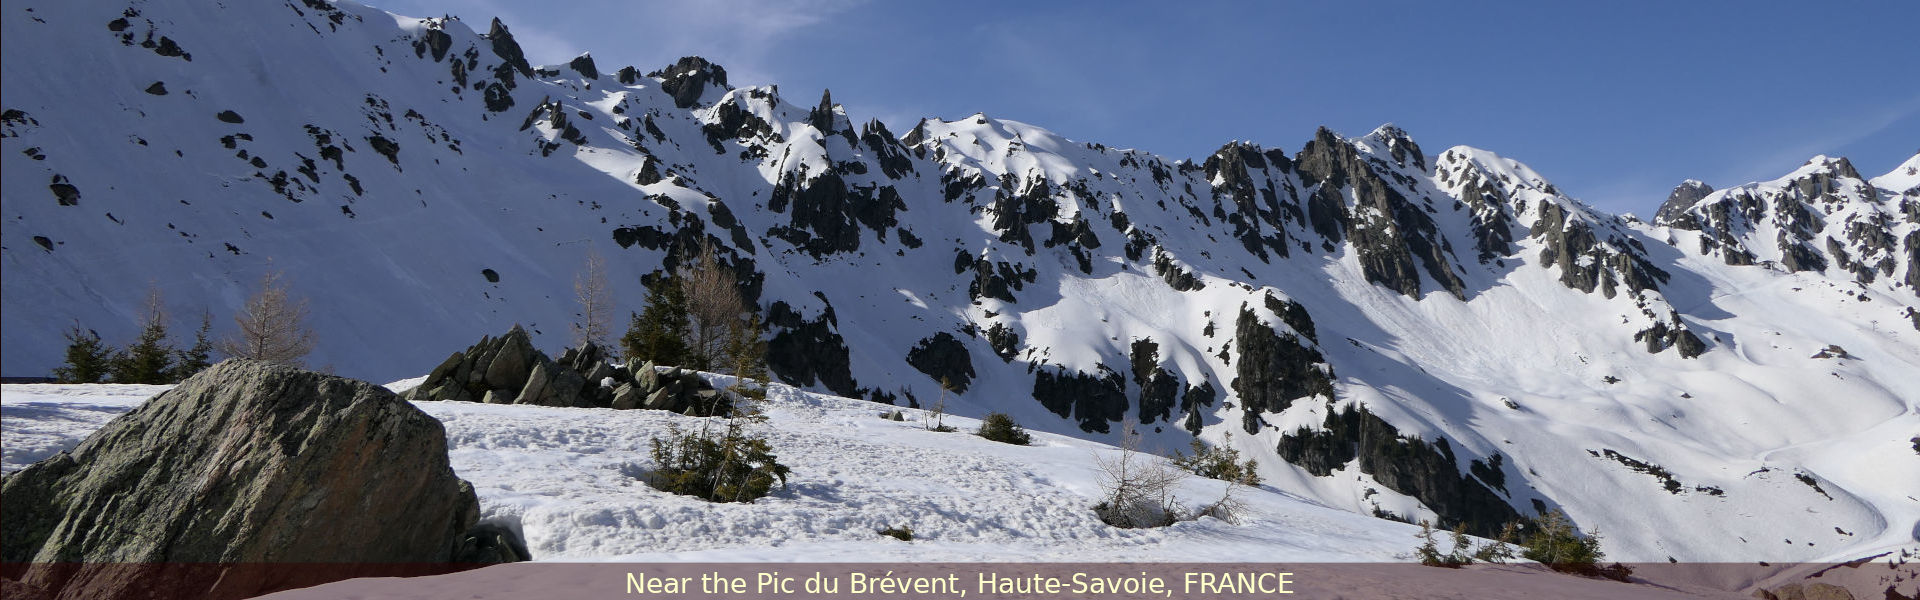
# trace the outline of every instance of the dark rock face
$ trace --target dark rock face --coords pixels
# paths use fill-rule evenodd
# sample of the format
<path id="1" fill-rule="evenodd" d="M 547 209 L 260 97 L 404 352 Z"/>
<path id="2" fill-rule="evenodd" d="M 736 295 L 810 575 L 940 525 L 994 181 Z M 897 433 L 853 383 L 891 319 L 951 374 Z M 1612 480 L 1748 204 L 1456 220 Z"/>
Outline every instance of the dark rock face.
<path id="1" fill-rule="evenodd" d="M 1181 386 L 1178 376 L 1159 364 L 1158 344 L 1149 339 L 1135 340 L 1131 346 L 1130 359 L 1133 381 L 1139 389 L 1138 408 L 1138 419 L 1141 424 L 1153 424 L 1157 419 L 1171 422 L 1173 409 Z"/>
<path id="2" fill-rule="evenodd" d="M 477 564 L 520 562 L 531 560 L 531 555 L 517 533 L 505 527 L 496 524 L 482 523 L 462 535 L 453 554 L 452 560 L 456 563 Z"/>
<path id="3" fill-rule="evenodd" d="M 784 302 L 776 301 L 769 309 L 768 325 L 782 329 L 769 339 L 766 360 L 770 371 L 782 380 L 797 386 L 810 386 L 817 382 L 839 396 L 860 397 L 860 389 L 851 372 L 849 352 L 842 337 L 836 332 L 837 324 L 830 307 L 821 316 L 811 320 L 804 320 Z"/>
<path id="4" fill-rule="evenodd" d="M 1669 279 L 1669 274 L 1655 266 L 1621 238 L 1610 235 L 1604 244 L 1592 224 L 1585 220 L 1572 218 L 1568 211 L 1557 203 L 1544 202 L 1539 205 L 1539 215 L 1529 235 L 1544 242 L 1540 257 L 1540 264 L 1556 266 L 1560 271 L 1560 282 L 1570 288 L 1591 294 L 1597 288 L 1608 298 L 1615 297 L 1617 285 L 1624 284 L 1632 293 L 1655 288 Z"/>
<path id="5" fill-rule="evenodd" d="M 1682 229 L 1700 230 L 1700 223 L 1688 212 L 1694 205 L 1715 191 L 1711 186 L 1699 181 L 1689 180 L 1674 188 L 1667 199 L 1660 207 L 1655 217 L 1654 224 Z"/>
<path id="6" fill-rule="evenodd" d="M 1363 274 L 1368 280 L 1415 298 L 1420 297 L 1421 283 L 1413 262 L 1417 257 L 1431 280 L 1458 298 L 1465 299 L 1464 286 L 1449 258 L 1452 249 L 1430 216 L 1416 206 L 1367 165 L 1358 150 L 1323 127 L 1301 151 L 1295 164 L 1304 184 L 1318 186 L 1309 202 L 1314 228 L 1333 243 L 1339 236 L 1330 234 L 1336 224 L 1344 225 L 1346 238 L 1351 241 L 1359 257 Z M 1339 189 L 1350 186 L 1356 203 L 1352 212 L 1345 210 Z"/>
<path id="7" fill-rule="evenodd" d="M 1260 413 L 1265 412 L 1280 412 L 1286 410 L 1295 400 L 1316 395 L 1332 400 L 1334 396 L 1331 367 L 1321 365 L 1327 362 L 1318 351 L 1302 343 L 1301 339 L 1292 333 L 1280 333 L 1261 321 L 1253 311 L 1243 307 L 1237 321 L 1234 343 L 1239 355 L 1233 360 L 1236 377 L 1229 385 L 1242 401 L 1244 418 L 1243 429 L 1250 434 L 1257 434 L 1261 429 Z"/>
<path id="8" fill-rule="evenodd" d="M 1291 169 L 1291 161 L 1277 151 L 1262 153 L 1260 147 L 1236 143 L 1221 148 L 1206 161 L 1204 167 L 1209 179 L 1223 182 L 1214 187 L 1215 201 L 1225 200 L 1231 203 L 1234 211 L 1226 214 L 1225 219 L 1234 226 L 1233 235 L 1249 253 L 1265 262 L 1269 261 L 1269 252 L 1284 259 L 1289 255 L 1287 234 L 1282 224 L 1284 218 L 1304 223 L 1295 190 L 1289 185 L 1278 189 L 1267 173 L 1269 166 L 1283 174 Z M 1285 201 L 1281 201 L 1281 193 L 1286 195 Z"/>
<path id="9" fill-rule="evenodd" d="M 995 195 L 986 212 L 994 217 L 990 227 L 999 234 L 999 239 L 1003 242 L 1021 245 L 1029 256 L 1035 252 L 1035 246 L 1029 226 L 1049 221 L 1056 216 L 1059 207 L 1054 198 L 1053 186 L 1043 177 L 1036 177 L 1023 181 L 1008 175 L 1002 177 Z"/>
<path id="10" fill-rule="evenodd" d="M 1360 469 L 1391 490 L 1414 497 L 1438 514 L 1443 528 L 1465 523 L 1468 534 L 1496 537 L 1505 523 L 1525 520 L 1482 479 L 1495 478 L 1504 485 L 1505 475 L 1494 476 L 1488 469 L 1499 469 L 1499 461 L 1491 461 L 1492 467 L 1481 467 L 1481 480 L 1460 473 L 1450 444 L 1443 438 L 1430 443 L 1413 436 L 1402 436 L 1396 428 L 1366 411 L 1349 406 L 1342 411 L 1329 414 L 1320 430 L 1303 428 L 1283 436 L 1277 450 L 1283 459 L 1300 466 L 1317 476 L 1325 476 L 1358 458 Z"/>
<path id="11" fill-rule="evenodd" d="M 985 337 L 995 354 L 1005 362 L 1010 362 L 1016 355 L 1021 342 L 1020 334 L 1001 323 L 994 323 L 985 330 Z"/>
<path id="12" fill-rule="evenodd" d="M 415 41 L 414 46 L 417 57 L 423 57 L 430 52 L 435 62 L 441 62 L 446 56 L 453 42 L 452 37 L 439 28 L 429 28 L 423 33 L 421 38 Z"/>
<path id="13" fill-rule="evenodd" d="M 971 263 L 976 276 L 969 286 L 969 297 L 975 299 L 984 298 L 992 298 L 1007 302 L 1016 302 L 1013 292 L 1024 288 L 1024 284 L 1036 281 L 1038 273 L 1031 268 L 1024 270 L 1013 264 L 1006 262 L 991 262 L 982 258 Z"/>
<path id="14" fill-rule="evenodd" d="M 684 57 L 666 69 L 649 74 L 648 76 L 662 79 L 661 89 L 673 98 L 677 107 L 685 109 L 696 106 L 709 84 L 724 88 L 729 87 L 725 70 L 718 65 L 713 64 L 700 57 Z"/>
<path id="15" fill-rule="evenodd" d="M 948 332 L 941 332 L 919 341 L 906 355 L 906 362 L 935 381 L 944 382 L 955 393 L 964 393 L 975 374 L 970 355 L 964 344 Z"/>
<path id="16" fill-rule="evenodd" d="M 455 352 L 405 397 L 415 401 L 467 401 L 506 404 L 525 404 L 562 407 L 665 410 L 704 417 L 732 412 L 730 397 L 710 385 L 697 373 L 673 367 L 657 368 L 651 363 L 632 362 L 619 369 L 602 348 L 590 343 L 563 351 L 558 361 L 533 348 L 528 334 L 517 326 L 499 338 L 487 338 L 463 352 Z"/>
<path id="17" fill-rule="evenodd" d="M 831 135 L 835 133 L 835 105 L 831 99 L 830 90 L 823 90 L 822 98 L 818 106 L 810 111 L 807 122 L 824 135 Z"/>
<path id="18" fill-rule="evenodd" d="M 80 191 L 63 176 L 56 175 L 49 187 L 59 205 L 64 206 L 73 206 L 78 204 L 81 196 Z"/>
<path id="19" fill-rule="evenodd" d="M 862 127 L 860 138 L 862 143 L 873 155 L 879 164 L 883 173 L 887 178 L 897 180 L 903 178 L 906 174 L 915 172 L 912 159 L 908 156 L 907 151 L 900 141 L 879 120 L 872 120 Z"/>
<path id="20" fill-rule="evenodd" d="M 590 80 L 598 79 L 600 75 L 590 54 L 582 54 L 572 59 L 568 64 L 569 68 L 580 74 L 584 78 Z"/>
<path id="21" fill-rule="evenodd" d="M 860 247 L 863 230 L 871 230 L 880 235 L 898 224 L 896 213 L 906 209 L 905 201 L 893 186 L 849 186 L 838 172 L 828 171 L 805 180 L 792 173 L 782 175 L 768 202 L 769 211 L 784 212 L 791 208 L 790 226 L 775 227 L 771 233 L 818 258 L 833 254 L 857 251 Z"/>
<path id="22" fill-rule="evenodd" d="M 417 401 L 462 401 L 568 407 L 604 406 L 611 398 L 602 393 L 597 378 L 589 380 L 586 374 L 600 372 L 602 377 L 611 376 L 611 369 L 599 370 L 601 350 L 590 345 L 581 350 L 571 350 L 564 357 L 573 363 L 564 367 L 533 347 L 529 335 L 521 328 L 517 326 L 499 338 L 486 338 L 464 351 L 454 353 L 433 370 L 419 386 L 405 394 L 407 399 Z M 597 357 L 591 361 L 573 357 L 578 353 Z M 585 373 L 574 367 L 587 367 Z"/>
<path id="23" fill-rule="evenodd" d="M 1916 289 L 1920 289 L 1920 229 L 1908 234 L 1903 240 L 1903 247 L 1906 255 L 1908 268 L 1903 280 L 1907 285 Z M 1920 330 L 1920 325 L 1915 328 Z"/>
<path id="24" fill-rule="evenodd" d="M 1471 216 L 1469 225 L 1477 254 L 1477 261 L 1483 265 L 1496 262 L 1512 253 L 1516 225 L 1509 207 L 1512 200 L 1496 177 L 1479 168 L 1441 168 L 1437 174 L 1443 184 L 1455 184 L 1459 186 L 1458 194 L 1469 210 Z M 1455 157 L 1450 152 L 1447 157 Z"/>
<path id="25" fill-rule="evenodd" d="M 1102 365 L 1098 375 L 1068 371 L 1064 369 L 1046 369 L 1037 373 L 1033 393 L 1034 398 L 1059 417 L 1075 419 L 1082 430 L 1088 432 L 1109 433 L 1109 422 L 1122 421 L 1129 403 L 1125 394 L 1125 382 L 1120 374 Z"/>
<path id="26" fill-rule="evenodd" d="M 442 425 L 380 386 L 256 361 L 230 360 L 208 369 L 108 424 L 75 448 L 8 476 L 0 489 L 6 507 L 0 552 L 8 563 L 90 563 L 85 565 L 28 565 L 21 581 L 68 598 L 179 597 L 240 598 L 344 578 L 347 574 L 304 566 L 272 574 L 233 563 L 444 563 L 455 557 L 456 545 L 474 524 L 479 510 L 472 487 L 455 476 L 447 461 L 447 440 Z M 226 563 L 201 569 L 140 571 L 126 563 Z"/>
<path id="27" fill-rule="evenodd" d="M 509 30 L 498 18 L 493 18 L 487 37 L 490 41 L 493 53 L 503 60 L 503 67 L 509 67 L 514 71 L 519 72 L 522 77 L 533 78 L 533 71 L 521 48 L 514 39 Z M 496 75 L 503 75 L 512 71 L 507 71 L 503 73 L 496 73 Z M 506 78 L 510 81 L 510 75 Z"/>
<path id="28" fill-rule="evenodd" d="M 1173 289 L 1177 291 L 1191 291 L 1205 288 L 1204 282 L 1200 280 L 1190 271 L 1181 268 L 1172 262 L 1171 256 L 1164 252 L 1156 249 L 1153 265 L 1154 271 Z"/>
<path id="29" fill-rule="evenodd" d="M 1644 342 L 1649 353 L 1657 353 L 1674 346 L 1683 358 L 1695 358 L 1706 351 L 1706 344 L 1697 336 L 1683 327 L 1674 327 L 1662 320 L 1649 327 L 1636 333 L 1634 340 Z M 1678 323 L 1678 315 L 1674 313 L 1669 319 Z"/>

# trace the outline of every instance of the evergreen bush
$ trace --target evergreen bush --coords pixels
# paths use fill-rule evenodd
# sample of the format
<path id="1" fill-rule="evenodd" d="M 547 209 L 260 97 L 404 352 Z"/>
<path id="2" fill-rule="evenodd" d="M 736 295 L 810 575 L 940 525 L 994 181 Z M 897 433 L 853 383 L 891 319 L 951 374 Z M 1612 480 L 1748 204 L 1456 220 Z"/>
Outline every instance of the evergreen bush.
<path id="1" fill-rule="evenodd" d="M 1031 441 L 1031 436 L 1007 414 L 995 412 L 986 416 L 977 432 L 979 436 L 993 441 L 1016 445 L 1029 445 Z"/>
<path id="2" fill-rule="evenodd" d="M 790 468 L 779 463 L 766 438 L 747 436 L 742 419 L 729 420 L 723 433 L 717 436 L 708 431 L 683 431 L 677 426 L 671 427 L 667 439 L 653 438 L 650 455 L 658 467 L 646 476 L 647 483 L 657 489 L 673 493 L 698 497 L 713 502 L 749 502 L 768 495 L 776 481 L 784 488 Z"/>
<path id="3" fill-rule="evenodd" d="M 627 358 L 650 361 L 660 365 L 685 365 L 690 349 L 685 337 L 689 318 L 685 298 L 678 283 L 670 277 L 658 280 L 649 286 L 649 292 L 645 298 L 646 306 L 641 312 L 631 314 L 629 328 L 619 341 Z"/>
<path id="4" fill-rule="evenodd" d="M 63 366 L 53 369 L 53 377 L 61 383 L 98 383 L 108 376 L 114 364 L 120 362 L 119 350 L 104 344 L 98 334 L 90 330 L 83 330 L 76 323 L 63 335 L 69 342 L 66 352 Z"/>
<path id="5" fill-rule="evenodd" d="M 1589 531 L 1584 537 L 1576 530 L 1567 516 L 1557 509 L 1541 513 L 1536 522 L 1537 528 L 1526 544 L 1526 548 L 1522 555 L 1526 558 L 1543 564 L 1556 571 L 1626 581 L 1633 571 L 1630 567 L 1617 563 L 1603 567 L 1598 564 L 1605 557 L 1600 547 L 1600 535 L 1597 529 Z"/>
<path id="6" fill-rule="evenodd" d="M 903 541 L 911 541 L 914 536 L 912 528 L 903 526 L 901 527 L 890 527 L 878 531 L 879 534 L 897 539 Z"/>

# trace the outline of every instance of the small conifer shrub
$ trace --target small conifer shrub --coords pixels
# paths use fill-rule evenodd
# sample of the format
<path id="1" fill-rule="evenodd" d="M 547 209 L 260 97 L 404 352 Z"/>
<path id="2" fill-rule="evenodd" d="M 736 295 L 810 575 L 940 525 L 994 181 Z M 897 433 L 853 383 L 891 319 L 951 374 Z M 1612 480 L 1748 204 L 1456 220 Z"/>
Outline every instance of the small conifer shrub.
<path id="1" fill-rule="evenodd" d="M 1016 445 L 1029 445 L 1031 441 L 1031 436 L 1007 414 L 997 412 L 988 414 L 976 434 L 982 437 L 994 441 Z"/>
<path id="2" fill-rule="evenodd" d="M 648 485 L 664 491 L 697 497 L 713 502 L 749 502 L 768 495 L 776 481 L 784 488 L 790 468 L 779 463 L 766 438 L 747 436 L 741 419 L 729 420 L 723 433 L 684 431 L 674 425 L 666 439 L 654 438 L 650 454 L 658 468 L 645 476 Z"/>

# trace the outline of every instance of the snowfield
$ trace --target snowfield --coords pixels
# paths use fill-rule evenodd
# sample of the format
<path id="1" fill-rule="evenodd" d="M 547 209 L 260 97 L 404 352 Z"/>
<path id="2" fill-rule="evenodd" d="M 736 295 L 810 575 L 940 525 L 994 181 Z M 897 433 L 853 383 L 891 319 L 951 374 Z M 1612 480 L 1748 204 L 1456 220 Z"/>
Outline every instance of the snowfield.
<path id="1" fill-rule="evenodd" d="M 716 504 L 652 489 L 635 477 L 651 468 L 648 441 L 675 426 L 691 430 L 710 421 L 662 411 L 558 408 L 452 402 L 414 404 L 446 425 L 454 471 L 475 485 L 485 520 L 519 529 L 536 560 L 649 562 L 814 561 L 1037 561 L 1330 562 L 1407 560 L 1418 528 L 1331 508 L 1270 488 L 1240 489 L 1247 510 L 1237 524 L 1206 518 L 1160 529 L 1119 530 L 1099 522 L 1090 508 L 1101 495 L 1097 459 L 1120 451 L 1104 444 L 1037 432 L 1033 446 L 1015 447 L 970 435 L 978 420 L 947 415 L 945 422 L 960 432 L 927 432 L 913 409 L 905 423 L 882 419 L 880 405 L 775 386 L 764 405 L 767 419 L 750 430 L 768 438 L 782 463 L 792 468 L 788 487 L 751 504 Z M 168 386 L 36 385 L 0 386 L 5 470 L 9 473 L 77 443 L 94 430 Z M 1177 497 L 1190 506 L 1218 499 L 1223 482 L 1195 477 L 1182 484 Z M 878 529 L 912 527 L 914 542 L 880 536 Z"/>
<path id="2" fill-rule="evenodd" d="M 761 428 L 795 471 L 792 487 L 750 506 L 707 506 L 640 486 L 649 438 L 690 419 L 662 414 L 459 404 L 420 405 L 447 424 L 456 468 L 478 486 L 488 518 L 518 525 L 540 559 L 1076 559 L 1386 560 L 1413 547 L 1409 527 L 1363 516 L 1379 511 L 1432 520 L 1443 498 L 1415 498 L 1419 485 L 1386 486 L 1351 459 L 1322 476 L 1280 458 L 1280 443 L 1318 432 L 1330 412 L 1358 406 L 1422 444 L 1445 444 L 1452 461 L 1435 472 L 1527 516 L 1545 505 L 1607 535 L 1610 557 L 1632 561 L 1822 561 L 1920 547 L 1920 298 L 1906 274 L 1920 272 L 1920 156 L 1877 178 L 1824 156 L 1777 180 L 1737 185 L 1697 199 L 1698 228 L 1600 214 L 1519 161 L 1463 145 L 1428 154 L 1396 126 L 1349 138 L 1327 130 L 1293 152 L 1237 142 L 1196 161 L 1118 149 L 983 114 L 883 126 L 804 91 L 592 67 L 510 65 L 506 24 L 402 17 L 351 1 L 110 3 L 7 0 L 3 27 L 5 115 L 0 124 L 3 375 L 43 375 L 58 363 L 67 326 L 97 328 L 109 344 L 133 337 L 146 281 L 163 290 L 176 337 L 204 310 L 221 326 L 263 273 L 285 270 L 322 335 L 310 362 L 373 381 L 418 374 L 477 339 L 523 324 L 541 349 L 557 349 L 575 317 L 570 286 L 589 251 L 606 256 L 615 312 L 640 309 L 641 281 L 701 240 L 754 277 L 778 376 L 818 391 L 922 405 L 941 395 L 940 374 L 908 363 L 913 349 L 944 334 L 957 342 L 945 367 L 972 377 L 945 405 L 956 415 L 1009 414 L 1041 435 L 1039 447 L 1015 448 L 878 420 L 879 405 L 782 389 Z M 1182 449 L 1195 437 L 1258 460 L 1266 490 L 1249 494 L 1245 523 L 1201 521 L 1153 532 L 1119 532 L 1094 522 L 1095 456 L 1112 452 L 1121 415 L 1143 419 L 1148 450 Z M 5 469 L 55 453 L 160 387 L 6 386 Z M 1260 395 L 1249 342 L 1285 335 L 1301 348 L 1285 366 L 1329 376 L 1326 393 Z M 1567 277 L 1603 263 L 1610 282 L 1636 257 L 1666 273 L 1656 287 L 1616 294 L 1574 287 Z M 1437 263 L 1407 257 L 1397 285 L 1368 274 L 1359 237 L 1392 233 L 1391 249 L 1441 248 Z M 1143 379 L 1164 368 L 1169 389 L 1211 389 L 1205 400 L 1149 412 Z M 1112 394 L 1041 394 L 1040 375 L 1108 379 Z M 1662 330 L 1697 335 L 1699 356 L 1657 345 Z M 1180 497 L 1197 505 L 1219 494 L 1214 482 L 1190 480 Z M 911 526 L 921 539 L 907 545 L 871 533 L 885 526 Z M 1794 247 L 1833 263 L 1790 272 Z M 1285 301 L 1310 314 L 1298 328 L 1271 308 Z M 1400 196 L 1400 212 L 1384 210 L 1365 190 Z M 192 57 L 140 43 L 174 41 Z M 1843 257 L 1878 274 L 1863 282 Z"/>

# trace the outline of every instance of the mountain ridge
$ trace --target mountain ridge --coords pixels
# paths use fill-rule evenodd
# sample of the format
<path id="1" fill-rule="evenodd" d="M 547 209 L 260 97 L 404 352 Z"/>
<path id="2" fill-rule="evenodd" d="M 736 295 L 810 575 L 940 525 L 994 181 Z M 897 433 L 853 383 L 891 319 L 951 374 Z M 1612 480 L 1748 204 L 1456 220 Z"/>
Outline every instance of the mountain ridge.
<path id="1" fill-rule="evenodd" d="M 1180 448 L 1192 434 L 1260 456 L 1268 481 L 1338 507 L 1493 526 L 1491 521 L 1553 505 L 1622 535 L 1629 557 L 1802 558 L 1867 544 L 1832 529 L 1897 541 L 1903 513 L 1827 454 L 1770 462 L 1752 457 L 1790 447 L 1840 447 L 1850 434 L 1914 421 L 1920 323 L 1912 283 L 1891 275 L 1915 270 L 1920 217 L 1893 209 L 1915 197 L 1836 170 L 1812 187 L 1751 188 L 1749 205 L 1787 207 L 1783 217 L 1714 221 L 1709 207 L 1743 202 L 1721 189 L 1647 223 L 1594 211 L 1518 162 L 1465 146 L 1428 156 L 1397 126 L 1349 139 L 1322 128 L 1296 155 L 1237 141 L 1196 162 L 1068 140 L 1029 124 L 988 118 L 924 119 L 899 137 L 873 119 L 858 126 L 824 91 L 819 102 L 787 103 L 777 86 L 730 87 L 722 67 L 691 57 L 645 75 L 631 66 L 603 74 L 587 54 L 567 65 L 531 66 L 498 19 L 481 35 L 456 19 L 409 19 L 351 3 L 307 1 L 237 5 L 10 6 L 6 29 L 6 369 L 50 368 L 67 324 L 132 330 L 140 281 L 159 281 L 176 313 L 232 310 L 261 271 L 281 268 L 316 304 L 321 363 L 381 379 L 420 374 L 475 338 L 524 322 L 543 345 L 557 345 L 571 319 L 570 277 L 589 247 L 614 257 L 615 298 L 642 298 L 640 280 L 713 246 L 767 319 L 772 372 L 789 383 L 884 402 L 923 405 L 939 395 L 938 375 L 968 374 L 952 410 L 975 415 L 998 409 L 1042 429 L 1111 440 L 1121 419 L 1140 420 L 1152 445 Z M 1686 520 L 1726 524 L 1720 495 L 1782 497 L 1769 511 L 1789 512 L 1812 489 L 1765 475 L 1794 468 L 1858 495 L 1823 499 L 1835 517 L 1780 516 L 1766 526 L 1734 525 L 1735 537 L 1771 538 L 1772 527 L 1825 537 L 1812 549 L 1763 551 L 1750 542 L 1662 539 Z M 1669 513 L 1643 524 L 1589 496 L 1593 481 L 1610 481 Z M 48 57 L 35 40 L 75 39 L 69 53 Z M 78 63 L 103 66 L 104 78 L 63 77 Z M 1844 346 L 1855 359 L 1808 359 L 1827 345 Z M 1807 399 L 1846 394 L 1844 407 L 1820 407 Z"/>

